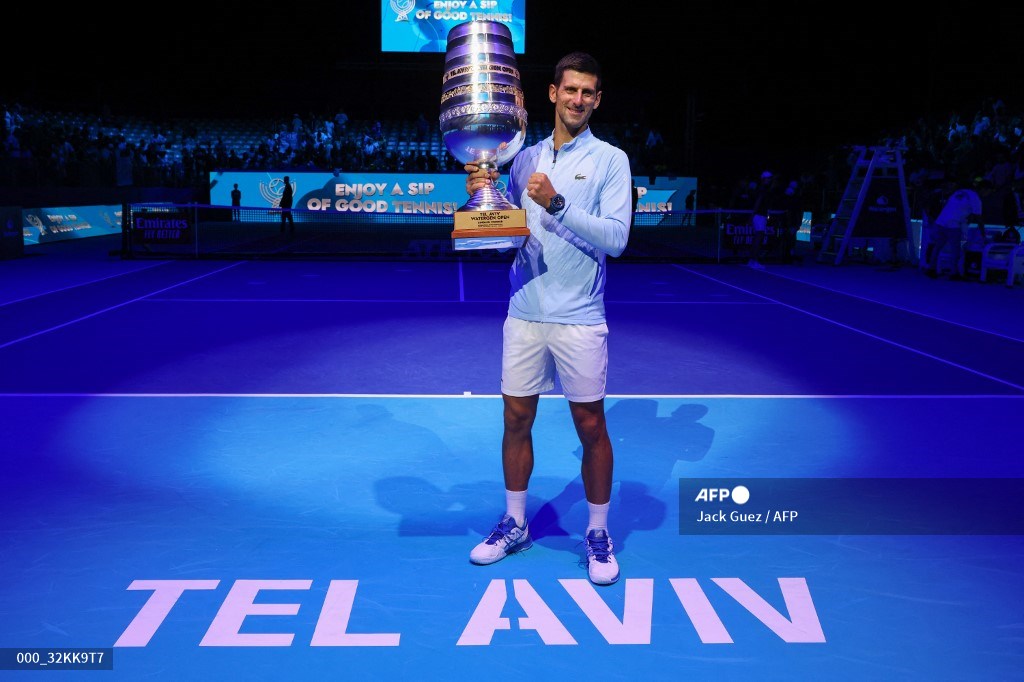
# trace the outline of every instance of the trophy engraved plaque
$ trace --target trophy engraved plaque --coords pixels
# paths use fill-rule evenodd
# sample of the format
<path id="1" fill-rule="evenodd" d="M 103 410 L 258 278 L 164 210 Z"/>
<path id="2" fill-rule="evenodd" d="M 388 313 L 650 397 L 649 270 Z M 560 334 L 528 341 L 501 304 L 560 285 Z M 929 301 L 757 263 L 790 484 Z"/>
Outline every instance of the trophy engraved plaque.
<path id="1" fill-rule="evenodd" d="M 521 148 L 526 138 L 527 118 L 511 33 L 507 26 L 497 21 L 470 21 L 454 26 L 448 33 L 440 119 L 442 138 L 449 153 L 462 164 L 476 163 L 481 169 L 495 170 L 512 159 Z M 509 202 L 493 185 L 478 189 L 454 214 L 453 246 L 456 250 L 518 247 L 530 233 L 526 223 L 526 211 Z"/>

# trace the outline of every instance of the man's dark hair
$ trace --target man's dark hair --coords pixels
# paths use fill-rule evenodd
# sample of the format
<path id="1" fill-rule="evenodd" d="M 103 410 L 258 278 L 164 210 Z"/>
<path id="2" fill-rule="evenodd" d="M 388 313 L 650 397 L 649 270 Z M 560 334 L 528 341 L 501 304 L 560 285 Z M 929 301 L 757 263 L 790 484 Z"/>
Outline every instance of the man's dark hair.
<path id="1" fill-rule="evenodd" d="M 561 84 L 564 71 L 571 70 L 596 76 L 596 90 L 601 92 L 601 86 L 602 82 L 600 65 L 594 57 L 587 53 L 577 51 L 564 56 L 556 65 L 554 73 L 553 84 L 557 87 Z"/>

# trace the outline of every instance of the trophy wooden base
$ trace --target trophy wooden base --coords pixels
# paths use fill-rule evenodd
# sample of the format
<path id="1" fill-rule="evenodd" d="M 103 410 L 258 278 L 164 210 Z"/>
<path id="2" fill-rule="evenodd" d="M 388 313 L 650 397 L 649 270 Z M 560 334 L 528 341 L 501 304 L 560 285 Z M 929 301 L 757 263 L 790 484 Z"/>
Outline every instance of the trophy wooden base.
<path id="1" fill-rule="evenodd" d="M 501 249 L 516 248 L 522 245 L 531 232 L 526 226 L 526 211 L 522 209 L 509 209 L 507 210 L 480 210 L 458 211 L 454 214 L 454 229 L 451 234 L 454 250 L 491 249 Z"/>

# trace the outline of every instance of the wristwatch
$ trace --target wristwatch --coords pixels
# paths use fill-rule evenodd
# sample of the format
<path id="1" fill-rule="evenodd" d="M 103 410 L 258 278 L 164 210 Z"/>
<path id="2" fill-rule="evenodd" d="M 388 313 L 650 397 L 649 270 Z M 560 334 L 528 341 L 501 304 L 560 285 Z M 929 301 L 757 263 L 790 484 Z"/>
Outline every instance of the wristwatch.
<path id="1" fill-rule="evenodd" d="M 555 215 L 565 207 L 565 200 L 564 196 L 560 194 L 556 194 L 551 199 L 547 211 L 551 215 Z"/>

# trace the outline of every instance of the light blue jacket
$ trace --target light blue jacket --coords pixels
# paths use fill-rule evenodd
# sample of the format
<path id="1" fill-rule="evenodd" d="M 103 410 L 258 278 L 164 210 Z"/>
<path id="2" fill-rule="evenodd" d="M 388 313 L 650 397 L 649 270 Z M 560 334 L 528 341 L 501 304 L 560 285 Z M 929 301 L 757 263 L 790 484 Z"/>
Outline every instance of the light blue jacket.
<path id="1" fill-rule="evenodd" d="M 531 235 L 518 251 L 510 272 L 511 290 L 508 315 L 522 320 L 591 325 L 605 322 L 604 294 L 606 279 L 606 256 L 618 257 L 626 247 L 632 213 L 632 184 L 628 157 L 625 152 L 595 137 L 589 128 L 555 152 L 552 136 L 520 152 L 514 159 L 510 173 L 507 195 L 511 202 L 527 211 L 527 222 Z M 534 172 L 547 173 L 556 192 L 565 196 L 566 206 L 553 217 L 526 195 L 528 177 Z"/>

